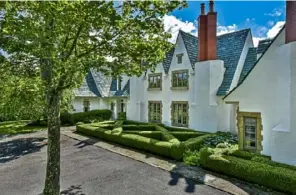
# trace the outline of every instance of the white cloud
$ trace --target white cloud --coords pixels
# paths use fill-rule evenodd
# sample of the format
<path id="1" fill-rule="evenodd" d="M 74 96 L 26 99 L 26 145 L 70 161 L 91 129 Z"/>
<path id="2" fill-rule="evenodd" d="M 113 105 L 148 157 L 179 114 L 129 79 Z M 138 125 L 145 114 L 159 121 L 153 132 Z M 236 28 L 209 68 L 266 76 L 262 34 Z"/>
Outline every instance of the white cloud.
<path id="1" fill-rule="evenodd" d="M 270 13 L 265 13 L 265 15 L 273 17 L 278 17 L 282 15 L 284 10 L 281 8 L 276 8 Z"/>
<path id="2" fill-rule="evenodd" d="M 237 30 L 238 30 L 238 28 L 236 24 L 231 25 L 227 26 L 222 26 L 218 24 L 217 29 L 217 35 L 220 35 L 233 32 Z"/>
<path id="3" fill-rule="evenodd" d="M 253 37 L 254 48 L 255 47 L 257 47 L 259 43 L 259 41 L 265 39 L 265 37 Z"/>
<path id="4" fill-rule="evenodd" d="M 268 24 L 269 26 L 273 26 L 274 25 L 274 21 L 270 20 L 269 19 Z"/>
<path id="5" fill-rule="evenodd" d="M 279 21 L 270 29 L 269 30 L 267 33 L 267 38 L 271 38 L 275 37 L 282 28 L 285 23 L 285 21 Z"/>
<path id="6" fill-rule="evenodd" d="M 169 15 L 165 15 L 163 19 L 164 25 L 164 30 L 172 34 L 172 36 L 169 41 L 173 43 L 175 43 L 179 30 L 183 30 L 185 32 L 190 33 L 194 35 L 196 35 L 196 29 L 197 29 L 196 25 L 192 22 L 187 22 L 189 21 L 183 22 L 182 20 L 178 19 L 174 16 Z"/>

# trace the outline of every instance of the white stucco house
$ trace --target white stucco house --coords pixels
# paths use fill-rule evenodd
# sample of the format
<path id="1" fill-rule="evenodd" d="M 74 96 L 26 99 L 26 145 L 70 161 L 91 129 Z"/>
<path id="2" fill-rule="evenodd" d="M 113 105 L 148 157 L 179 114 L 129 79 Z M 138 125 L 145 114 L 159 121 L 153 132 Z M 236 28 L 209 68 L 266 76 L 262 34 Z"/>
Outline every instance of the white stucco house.
<path id="1" fill-rule="evenodd" d="M 225 102 L 237 106 L 237 117 L 240 136 L 244 141 L 240 146 L 241 148 L 250 147 L 254 147 L 262 153 L 271 156 L 273 160 L 290 164 L 296 165 L 296 109 L 296 2 L 287 2 L 286 19 L 286 24 L 278 34 L 268 45 L 263 53 L 253 66 L 250 66 L 246 72 L 246 75 L 239 85 L 223 98 Z M 250 136 L 249 142 L 245 139 Z"/>
<path id="2" fill-rule="evenodd" d="M 75 97 L 72 104 L 73 106 L 73 112 L 83 112 L 96 109 L 108 109 L 113 111 L 113 118 L 117 120 L 118 113 L 122 112 L 126 112 L 126 105 L 127 99 L 129 95 L 129 77 L 122 75 L 121 78 L 114 78 L 107 76 L 102 73 L 92 70 L 90 70 L 87 74 L 83 83 L 79 88 L 74 90 Z"/>
<path id="3" fill-rule="evenodd" d="M 91 70 L 86 77 L 85 82 L 79 89 L 75 90 L 74 108 L 77 113 L 91 109 L 112 109 L 116 120 L 118 112 L 127 112 L 127 119 L 145 122 L 156 122 L 171 126 L 186 127 L 206 132 L 227 131 L 239 134 L 239 145 L 240 149 L 252 151 L 271 156 L 272 160 L 289 164 L 296 165 L 296 120 L 296 90 L 296 2 L 287 1 L 286 24 L 275 38 L 260 41 L 258 47 L 254 47 L 251 30 L 246 29 L 218 36 L 216 34 L 217 14 L 214 10 L 213 2 L 210 0 L 209 12 L 205 15 L 205 6 L 201 3 L 201 14 L 198 19 L 198 38 L 181 30 L 178 35 L 175 46 L 167 53 L 165 59 L 157 65 L 154 71 L 148 70 L 139 77 L 135 76 L 129 78 L 124 76 L 120 83 L 117 79 L 113 79 Z"/>

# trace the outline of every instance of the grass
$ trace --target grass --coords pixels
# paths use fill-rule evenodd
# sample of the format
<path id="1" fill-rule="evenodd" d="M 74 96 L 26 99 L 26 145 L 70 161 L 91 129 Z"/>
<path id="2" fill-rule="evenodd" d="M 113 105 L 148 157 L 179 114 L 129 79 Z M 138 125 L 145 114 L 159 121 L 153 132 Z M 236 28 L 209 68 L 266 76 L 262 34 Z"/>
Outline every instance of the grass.
<path id="1" fill-rule="evenodd" d="M 5 122 L 0 122 L 0 135 L 3 134 L 9 134 L 11 135 L 21 133 L 29 133 L 38 131 L 46 129 L 46 127 L 42 126 L 28 126 L 28 122 L 30 121 L 7 121 Z"/>

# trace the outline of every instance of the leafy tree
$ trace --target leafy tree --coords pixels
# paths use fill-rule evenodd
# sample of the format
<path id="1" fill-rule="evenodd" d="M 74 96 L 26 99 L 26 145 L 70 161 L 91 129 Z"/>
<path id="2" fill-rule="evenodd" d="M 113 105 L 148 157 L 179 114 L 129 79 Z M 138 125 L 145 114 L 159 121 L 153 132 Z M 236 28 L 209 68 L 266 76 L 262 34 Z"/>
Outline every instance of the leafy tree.
<path id="1" fill-rule="evenodd" d="M 40 89 L 46 96 L 46 107 L 48 118 L 48 150 L 47 167 L 44 194 L 58 195 L 60 188 L 59 182 L 60 170 L 60 122 L 59 118 L 62 94 L 64 90 L 71 89 L 80 85 L 88 70 L 92 68 L 114 76 L 124 73 L 128 75 L 140 75 L 142 71 L 159 63 L 170 48 L 170 44 L 166 40 L 171 36 L 163 31 L 162 17 L 174 9 L 184 7 L 186 3 L 178 1 L 125 1 L 121 2 L 103 1 L 80 1 L 26 2 L 6 2 L 4 15 L 1 24 L 3 49 L 9 53 L 8 65 L 25 75 L 40 75 L 41 81 Z"/>

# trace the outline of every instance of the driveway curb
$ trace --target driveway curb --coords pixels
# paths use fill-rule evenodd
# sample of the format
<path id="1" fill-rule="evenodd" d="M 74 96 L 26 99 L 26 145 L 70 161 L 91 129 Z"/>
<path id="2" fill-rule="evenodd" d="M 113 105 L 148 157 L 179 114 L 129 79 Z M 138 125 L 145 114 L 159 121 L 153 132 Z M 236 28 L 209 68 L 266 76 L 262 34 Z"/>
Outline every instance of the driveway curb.
<path id="1" fill-rule="evenodd" d="M 133 149 L 127 148 L 121 145 L 116 144 L 108 142 L 95 138 L 79 134 L 76 133 L 67 129 L 62 131 L 61 130 L 61 134 L 76 140 L 88 143 L 93 145 L 121 155 L 150 165 L 167 171 L 176 173 L 186 178 L 188 178 L 204 184 L 214 188 L 234 195 L 247 195 L 251 194 L 270 195 L 281 195 L 282 193 L 275 192 L 271 191 L 267 191 L 260 187 L 255 185 L 242 182 L 240 180 L 227 178 L 227 180 L 213 175 L 209 172 L 199 167 L 193 167 L 187 166 L 183 163 L 172 160 L 162 158 L 158 156 Z"/>

